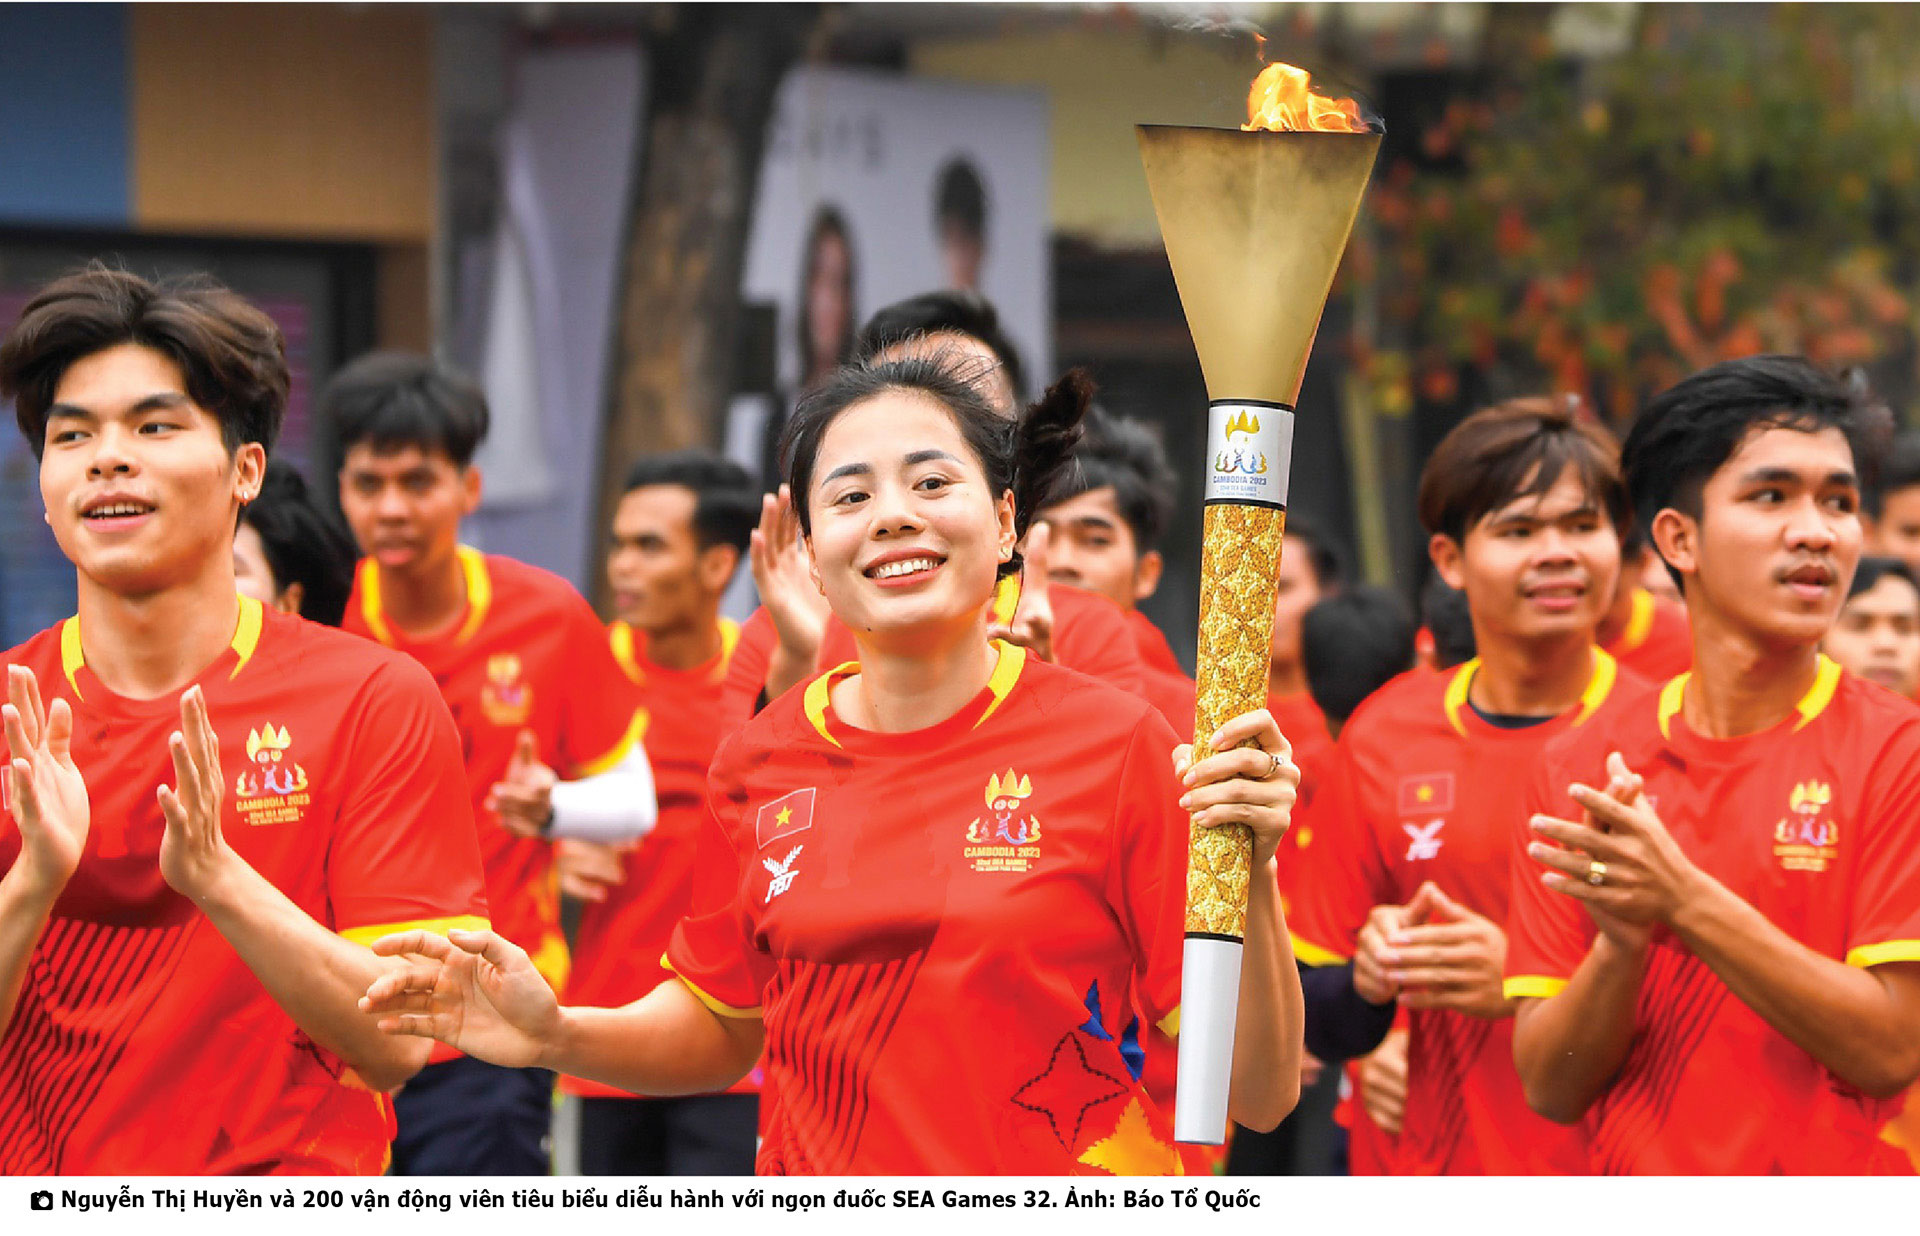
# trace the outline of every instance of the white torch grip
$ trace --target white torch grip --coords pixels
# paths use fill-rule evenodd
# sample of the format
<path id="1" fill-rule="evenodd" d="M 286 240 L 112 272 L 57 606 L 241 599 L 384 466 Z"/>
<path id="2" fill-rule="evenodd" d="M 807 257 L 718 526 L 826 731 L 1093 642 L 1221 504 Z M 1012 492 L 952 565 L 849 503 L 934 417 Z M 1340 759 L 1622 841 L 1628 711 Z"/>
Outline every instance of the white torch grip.
<path id="1" fill-rule="evenodd" d="M 1175 1141 L 1191 1144 L 1222 1145 L 1226 1140 L 1230 1083 L 1243 951 L 1243 945 L 1237 940 L 1195 935 L 1184 940 L 1174 1128 Z"/>

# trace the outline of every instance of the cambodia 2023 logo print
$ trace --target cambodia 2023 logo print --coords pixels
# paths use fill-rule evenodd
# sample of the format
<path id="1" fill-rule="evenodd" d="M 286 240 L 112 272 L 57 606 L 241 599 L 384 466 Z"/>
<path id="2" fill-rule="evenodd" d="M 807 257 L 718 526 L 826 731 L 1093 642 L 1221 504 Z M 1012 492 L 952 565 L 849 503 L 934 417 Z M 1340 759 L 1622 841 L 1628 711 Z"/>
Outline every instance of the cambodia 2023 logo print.
<path id="1" fill-rule="evenodd" d="M 1041 826 L 1037 816 L 1022 813 L 1022 808 L 1033 792 L 1031 780 L 1010 770 L 990 776 L 984 794 L 989 813 L 969 823 L 963 854 L 975 872 L 1026 872 L 1040 855 Z"/>
<path id="2" fill-rule="evenodd" d="M 268 723 L 264 727 L 249 730 L 246 751 L 249 763 L 234 779 L 235 809 L 244 824 L 259 826 L 298 821 L 311 801 L 308 773 L 292 756 L 292 738 L 287 729 Z"/>

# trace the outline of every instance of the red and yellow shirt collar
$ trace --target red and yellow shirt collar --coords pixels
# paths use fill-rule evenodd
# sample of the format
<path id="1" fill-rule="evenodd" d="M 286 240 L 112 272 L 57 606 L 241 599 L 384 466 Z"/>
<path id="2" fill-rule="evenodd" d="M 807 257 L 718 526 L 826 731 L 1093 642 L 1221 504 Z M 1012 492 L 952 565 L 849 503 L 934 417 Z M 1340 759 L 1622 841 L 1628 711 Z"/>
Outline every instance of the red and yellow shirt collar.
<path id="1" fill-rule="evenodd" d="M 984 689 L 954 716 L 927 729 L 908 734 L 878 734 L 847 725 L 833 713 L 829 692 L 838 680 L 860 671 L 858 662 L 846 662 L 809 682 L 804 690 L 802 705 L 809 723 L 829 744 L 844 748 L 848 741 L 879 742 L 883 745 L 902 739 L 918 743 L 953 732 L 978 728 L 996 712 L 1017 684 L 1026 662 L 1026 649 L 1003 641 L 993 641 L 1000 655 Z"/>
<path id="2" fill-rule="evenodd" d="M 642 664 L 641 646 L 644 641 L 625 620 L 616 620 L 608 627 L 610 649 L 615 659 L 633 682 L 639 685 L 647 679 L 647 667 Z M 724 680 L 740 636 L 740 626 L 730 619 L 722 618 L 718 621 L 721 643 L 720 651 L 703 666 L 690 672 L 703 675 L 709 684 L 718 684 Z"/>
<path id="3" fill-rule="evenodd" d="M 1571 723 L 1576 727 L 1589 719 L 1608 698 L 1618 678 L 1618 664 L 1612 656 L 1596 646 L 1592 649 L 1593 665 L 1591 676 L 1579 699 Z M 1444 691 L 1443 707 L 1449 726 L 1463 736 L 1468 734 L 1465 718 L 1471 682 L 1481 663 L 1477 656 L 1458 666 Z"/>
<path id="4" fill-rule="evenodd" d="M 237 678 L 256 651 L 264 624 L 264 608 L 258 600 L 237 594 L 238 609 L 235 630 L 229 646 L 236 656 L 236 661 L 228 679 Z M 77 675 L 85 663 L 79 618 L 76 614 L 62 622 L 60 638 L 63 671 L 76 698 L 84 698 Z"/>
<path id="5" fill-rule="evenodd" d="M 1613 646 L 1619 654 L 1627 654 L 1637 650 L 1645 644 L 1652 630 L 1656 614 L 1657 602 L 1653 595 L 1644 588 L 1635 588 L 1631 595 L 1631 607 L 1627 621 Z"/>
<path id="6" fill-rule="evenodd" d="M 457 557 L 462 571 L 467 597 L 467 615 L 454 637 L 455 643 L 463 643 L 472 638 L 486 619 L 492 603 L 491 577 L 483 554 L 467 545 L 457 546 Z M 372 558 L 365 558 L 358 565 L 357 589 L 361 599 L 361 615 L 372 635 L 380 642 L 391 647 L 398 646 L 400 639 L 384 618 L 378 565 Z"/>
<path id="7" fill-rule="evenodd" d="M 1841 666 L 1822 653 L 1817 655 L 1817 671 L 1813 684 L 1795 705 L 1796 716 L 1792 727 L 1796 732 L 1809 724 L 1821 714 L 1831 702 L 1841 680 Z M 1659 697 L 1657 709 L 1658 727 L 1663 738 L 1672 740 L 1671 720 L 1682 708 L 1686 686 L 1691 676 L 1690 671 L 1677 675 L 1664 686 Z"/>

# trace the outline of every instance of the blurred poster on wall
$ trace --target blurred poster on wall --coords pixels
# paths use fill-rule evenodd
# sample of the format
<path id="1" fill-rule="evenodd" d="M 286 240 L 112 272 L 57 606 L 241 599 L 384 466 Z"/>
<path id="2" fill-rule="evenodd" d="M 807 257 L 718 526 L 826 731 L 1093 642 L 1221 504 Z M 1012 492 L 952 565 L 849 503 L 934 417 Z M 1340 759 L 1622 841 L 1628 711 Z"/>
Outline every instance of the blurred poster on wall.
<path id="1" fill-rule="evenodd" d="M 800 390 L 849 354 L 854 333 L 873 310 L 910 295 L 958 286 L 977 291 L 995 305 L 1032 384 L 1051 373 L 1048 105 L 1038 91 L 970 86 L 868 71 L 808 68 L 794 71 L 782 85 L 769 135 L 746 258 L 742 298 L 773 313 L 773 391 L 746 391 L 733 403 L 726 435 L 728 453 L 767 478 L 770 441 Z"/>

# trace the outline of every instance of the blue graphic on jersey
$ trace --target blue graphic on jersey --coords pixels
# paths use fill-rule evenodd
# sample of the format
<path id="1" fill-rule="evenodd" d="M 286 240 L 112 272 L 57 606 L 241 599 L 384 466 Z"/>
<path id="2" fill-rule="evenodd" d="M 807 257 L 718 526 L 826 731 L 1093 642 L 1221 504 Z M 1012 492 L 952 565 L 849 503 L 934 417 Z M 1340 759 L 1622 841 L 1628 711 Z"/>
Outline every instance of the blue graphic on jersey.
<path id="1" fill-rule="evenodd" d="M 1133 1080 L 1139 1082 L 1144 1068 L 1144 1051 L 1139 1042 L 1140 1021 L 1136 1015 L 1123 1030 L 1118 1046 L 1119 1053 Z M 1090 987 L 1083 1001 L 1090 1014 L 1089 1020 L 1078 1028 L 1099 1041 L 1112 1042 L 1114 1037 L 1103 1026 L 1097 979 Z"/>

